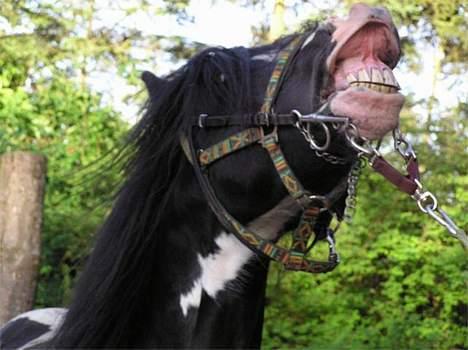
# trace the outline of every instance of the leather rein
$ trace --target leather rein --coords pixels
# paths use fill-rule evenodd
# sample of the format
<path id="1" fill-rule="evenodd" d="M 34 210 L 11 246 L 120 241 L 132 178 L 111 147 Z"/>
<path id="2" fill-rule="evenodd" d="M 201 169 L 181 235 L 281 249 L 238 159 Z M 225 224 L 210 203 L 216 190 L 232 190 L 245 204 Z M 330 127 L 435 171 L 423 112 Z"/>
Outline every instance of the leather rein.
<path id="1" fill-rule="evenodd" d="M 294 110 L 287 114 L 277 114 L 272 110 L 290 66 L 307 36 L 302 35 L 295 38 L 278 54 L 278 58 L 267 88 L 263 104 L 259 112 L 252 115 L 214 115 L 201 114 L 186 135 L 181 136 L 181 146 L 187 158 L 193 166 L 197 179 L 210 207 L 222 225 L 250 249 L 280 263 L 288 270 L 302 271 L 312 273 L 322 273 L 332 271 L 339 263 L 339 257 L 335 246 L 334 231 L 329 226 L 333 215 L 340 222 L 342 218 L 332 209 L 337 200 L 347 195 L 346 204 L 353 197 L 360 166 L 363 160 L 368 161 L 374 169 L 399 189 L 413 197 L 422 211 L 428 214 L 448 229 L 451 234 L 460 239 L 466 248 L 468 244 L 466 236 L 441 209 L 437 207 L 437 201 L 432 193 L 423 190 L 420 180 L 416 156 L 410 145 L 403 137 L 397 128 L 394 134 L 395 146 L 407 163 L 408 175 L 403 175 L 386 161 L 374 147 L 364 138 L 360 137 L 357 129 L 348 118 L 320 114 L 323 110 L 305 116 Z M 210 166 L 218 160 L 247 147 L 258 144 L 262 146 L 269 155 L 277 173 L 288 193 L 297 203 L 302 210 L 298 225 L 292 234 L 291 248 L 285 248 L 274 241 L 264 238 L 235 219 L 225 208 L 217 197 L 208 177 Z M 294 126 L 299 129 L 317 155 L 339 163 L 339 159 L 325 152 L 329 145 L 330 135 L 327 122 L 339 131 L 344 132 L 349 143 L 358 153 L 359 160 L 353 164 L 350 175 L 344 177 L 333 190 L 324 195 L 313 194 L 306 190 L 294 174 L 283 154 L 280 145 L 277 129 L 282 126 Z M 231 126 L 244 126 L 248 127 L 205 149 L 195 149 L 192 132 L 194 128 L 221 128 Z M 322 240 L 328 243 L 328 259 L 324 261 L 311 259 L 307 256 L 317 242 Z M 309 126 L 313 123 L 319 123 L 325 131 L 326 139 L 322 145 L 318 145 L 310 132 Z M 274 129 L 266 135 L 264 128 Z M 315 235 L 310 244 L 311 236 Z"/>

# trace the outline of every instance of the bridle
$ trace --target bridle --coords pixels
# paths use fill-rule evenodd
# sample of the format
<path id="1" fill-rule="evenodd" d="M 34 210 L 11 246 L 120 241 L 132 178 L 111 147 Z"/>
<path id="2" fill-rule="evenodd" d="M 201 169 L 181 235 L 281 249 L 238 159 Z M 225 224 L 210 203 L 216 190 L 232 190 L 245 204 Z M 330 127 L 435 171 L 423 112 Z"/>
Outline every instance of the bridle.
<path id="1" fill-rule="evenodd" d="M 419 208 L 445 227 L 467 247 L 468 243 L 466 236 L 438 206 L 436 197 L 430 192 L 424 190 L 420 181 L 416 156 L 410 144 L 402 135 L 398 128 L 394 132 L 395 148 L 406 161 L 408 175 L 403 175 L 387 162 L 378 151 L 364 138 L 360 136 L 358 130 L 349 118 L 330 115 L 326 115 L 326 106 L 315 113 L 302 115 L 297 109 L 285 114 L 275 113 L 273 108 L 286 76 L 295 57 L 303 45 L 304 41 L 310 39 L 310 34 L 296 37 L 280 52 L 266 91 L 263 105 L 258 113 L 243 115 L 213 115 L 201 114 L 185 134 L 181 136 L 181 145 L 187 158 L 193 166 L 197 179 L 210 207 L 224 228 L 236 235 L 239 240 L 250 249 L 282 264 L 286 269 L 314 273 L 330 272 L 339 264 L 339 257 L 335 246 L 334 229 L 329 227 L 333 215 L 339 222 L 343 219 L 334 209 L 334 204 L 341 198 L 346 197 L 346 205 L 353 210 L 356 184 L 360 169 L 365 161 L 369 162 L 374 170 L 381 174 L 390 182 L 417 201 Z M 298 226 L 293 230 L 291 248 L 286 248 L 272 240 L 267 239 L 240 223 L 227 211 L 217 197 L 208 177 L 209 168 L 215 162 L 247 147 L 259 144 L 265 149 L 273 163 L 277 173 L 288 193 L 296 202 L 302 210 Z M 299 130 L 315 154 L 334 164 L 342 164 L 351 162 L 326 152 L 329 147 L 331 138 L 330 126 L 345 135 L 349 145 L 358 153 L 358 158 L 353 162 L 349 175 L 340 180 L 338 185 L 325 195 L 312 194 L 301 184 L 288 164 L 281 149 L 277 129 L 283 126 L 294 126 Z M 245 126 L 246 128 L 205 149 L 195 149 L 192 132 L 194 128 L 221 128 L 231 126 Z M 310 251 L 318 241 L 325 241 L 328 245 L 328 257 L 326 261 L 313 260 L 308 257 Z M 321 145 L 317 143 L 310 129 L 311 124 L 319 124 L 324 131 L 325 139 Z M 313 234 L 315 238 L 309 243 Z M 272 130 L 267 134 L 264 130 Z"/>

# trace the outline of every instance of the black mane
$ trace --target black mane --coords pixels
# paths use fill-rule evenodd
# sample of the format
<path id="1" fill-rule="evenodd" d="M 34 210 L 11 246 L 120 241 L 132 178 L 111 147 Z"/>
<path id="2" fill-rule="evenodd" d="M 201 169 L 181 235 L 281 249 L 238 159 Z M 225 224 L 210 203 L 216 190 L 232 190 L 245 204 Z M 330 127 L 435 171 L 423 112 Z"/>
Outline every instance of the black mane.
<path id="1" fill-rule="evenodd" d="M 196 187 L 191 167 L 185 157 L 179 144 L 180 133 L 190 127 L 200 113 L 218 114 L 247 113 L 256 112 L 261 104 L 268 77 L 273 67 L 271 62 L 251 60 L 256 55 L 275 53 L 288 44 L 295 36 L 288 36 L 271 45 L 251 49 L 241 48 L 209 48 L 192 58 L 183 67 L 166 77 L 162 83 L 152 85 L 146 113 L 130 134 L 127 148 L 130 156 L 126 169 L 126 180 L 119 190 L 113 209 L 97 236 L 96 244 L 76 287 L 73 300 L 63 325 L 51 343 L 57 348 L 135 347 L 136 338 L 148 336 L 156 317 L 151 311 L 151 306 L 165 301 L 157 288 L 160 276 L 177 274 L 178 270 L 160 270 L 170 269 L 169 265 L 162 267 L 160 262 L 166 253 L 160 243 L 164 228 L 170 225 L 171 218 L 168 213 L 183 211 L 183 196 L 191 196 L 204 204 L 204 200 L 200 191 L 183 192 L 185 188 Z M 321 68 L 329 48 L 325 47 L 316 64 Z M 196 242 L 185 242 L 188 246 Z M 253 79 L 257 81 L 254 89 Z M 201 237 L 192 237 L 195 241 Z M 317 104 L 318 94 L 315 98 Z"/>

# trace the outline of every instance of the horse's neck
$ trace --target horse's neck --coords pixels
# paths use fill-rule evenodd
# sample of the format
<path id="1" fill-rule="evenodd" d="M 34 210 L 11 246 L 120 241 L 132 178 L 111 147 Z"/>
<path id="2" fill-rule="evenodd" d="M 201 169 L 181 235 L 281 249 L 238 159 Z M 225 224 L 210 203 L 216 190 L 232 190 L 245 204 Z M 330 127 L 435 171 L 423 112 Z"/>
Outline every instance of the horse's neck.
<path id="1" fill-rule="evenodd" d="M 205 254 L 192 248 L 193 253 L 188 253 L 185 247 L 179 250 L 172 246 L 166 246 L 171 256 L 167 256 L 173 263 L 177 262 L 177 267 L 169 268 L 162 280 L 157 292 L 161 295 L 154 318 L 155 345 L 167 347 L 196 347 L 200 348 L 217 347 L 235 347 L 250 348 L 259 346 L 263 316 L 264 293 L 267 271 L 267 264 L 258 258 L 231 234 L 221 232 L 215 239 L 214 248 Z M 167 232 L 168 236 L 178 233 Z"/>
<path id="2" fill-rule="evenodd" d="M 174 226 L 166 232 L 164 243 L 160 245 L 159 253 L 162 260 L 168 262 L 159 270 L 160 279 L 157 287 L 159 303 L 154 313 L 153 328 L 155 345 L 170 347 L 176 346 L 206 348 L 219 347 L 255 348 L 260 346 L 263 317 L 265 290 L 268 262 L 258 256 L 243 245 L 234 235 L 220 230 L 210 239 L 206 233 L 212 225 L 191 227 L 181 224 Z M 297 209 L 290 200 L 286 200 L 269 212 L 249 224 L 250 228 L 259 230 L 269 238 L 276 235 Z"/>

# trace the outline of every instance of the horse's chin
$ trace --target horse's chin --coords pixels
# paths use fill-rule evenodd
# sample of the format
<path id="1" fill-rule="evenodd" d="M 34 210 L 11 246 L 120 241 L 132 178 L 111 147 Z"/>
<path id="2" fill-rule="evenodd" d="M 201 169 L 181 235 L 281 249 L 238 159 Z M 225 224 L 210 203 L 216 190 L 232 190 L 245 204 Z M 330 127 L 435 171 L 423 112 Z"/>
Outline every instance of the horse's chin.
<path id="1" fill-rule="evenodd" d="M 341 116 L 346 116 L 352 119 L 353 123 L 357 126 L 361 136 L 365 137 L 371 140 L 379 139 L 398 126 L 400 111 L 404 102 L 404 96 L 399 93 L 389 93 L 379 92 L 363 87 L 350 87 L 345 90 L 339 91 L 332 95 L 330 99 L 330 108 L 333 114 Z"/>

